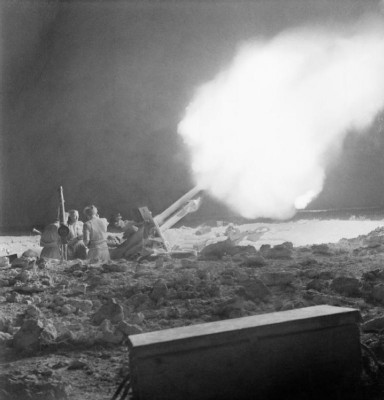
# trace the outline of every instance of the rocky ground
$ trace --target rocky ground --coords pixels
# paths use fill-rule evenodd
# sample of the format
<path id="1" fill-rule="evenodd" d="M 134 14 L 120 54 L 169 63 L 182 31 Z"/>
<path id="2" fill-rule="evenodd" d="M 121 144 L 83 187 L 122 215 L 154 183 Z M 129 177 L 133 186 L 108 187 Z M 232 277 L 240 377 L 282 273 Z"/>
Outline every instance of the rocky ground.
<path id="1" fill-rule="evenodd" d="M 366 235 L 327 244 L 318 244 L 294 247 L 290 242 L 274 245 L 263 244 L 258 251 L 252 245 L 238 245 L 239 230 L 233 226 L 216 244 L 209 227 L 194 231 L 198 252 L 178 252 L 171 256 L 162 254 L 137 261 L 117 260 L 104 264 L 78 260 L 67 262 L 39 259 L 31 252 L 0 268 L 0 399 L 110 399 L 118 384 L 129 370 L 126 342 L 128 335 L 138 333 L 323 304 L 357 308 L 362 313 L 361 338 L 364 345 L 364 371 L 361 384 L 361 399 L 384 399 L 384 388 L 380 380 L 384 362 L 384 228 L 378 228 Z M 3 250 L 15 251 L 11 244 L 34 249 L 38 248 L 38 237 L 31 236 L 26 242 L 11 237 L 2 242 Z M 251 233 L 258 236 L 261 231 Z"/>

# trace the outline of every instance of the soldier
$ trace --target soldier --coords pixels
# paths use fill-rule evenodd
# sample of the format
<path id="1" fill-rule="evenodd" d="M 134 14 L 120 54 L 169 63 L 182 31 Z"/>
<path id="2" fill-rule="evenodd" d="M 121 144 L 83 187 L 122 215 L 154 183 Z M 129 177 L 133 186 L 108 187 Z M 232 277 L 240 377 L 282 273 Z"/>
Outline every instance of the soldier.
<path id="1" fill-rule="evenodd" d="M 108 247 L 107 242 L 107 232 L 108 222 L 106 218 L 101 218 L 99 217 L 97 208 L 93 205 L 89 205 L 84 209 L 84 213 L 87 219 L 83 227 L 83 239 L 84 243 L 89 249 L 87 257 L 89 259 L 95 260 L 106 261 L 110 260 L 110 256 Z"/>
<path id="2" fill-rule="evenodd" d="M 69 234 L 68 237 L 68 259 L 86 259 L 87 253 L 87 249 L 83 241 L 83 222 L 79 220 L 79 212 L 76 210 L 71 210 L 67 213 L 69 214 L 68 221 Z"/>
<path id="3" fill-rule="evenodd" d="M 41 252 L 40 257 L 50 258 L 55 259 L 61 259 L 60 248 L 60 237 L 58 233 L 58 229 L 60 225 L 58 220 L 46 226 L 43 231 L 40 240 L 40 244 L 43 248 Z"/>

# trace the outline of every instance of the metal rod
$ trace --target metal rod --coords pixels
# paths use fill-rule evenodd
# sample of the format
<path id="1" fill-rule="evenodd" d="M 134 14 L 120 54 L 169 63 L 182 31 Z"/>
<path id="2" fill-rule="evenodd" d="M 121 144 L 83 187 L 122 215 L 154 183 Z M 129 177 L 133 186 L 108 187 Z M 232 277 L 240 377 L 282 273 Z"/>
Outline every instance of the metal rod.
<path id="1" fill-rule="evenodd" d="M 59 195 L 60 213 L 60 222 L 61 224 L 65 224 L 65 220 L 64 222 L 65 216 L 65 209 L 64 202 L 63 189 L 61 185 L 59 188 Z"/>
<path id="2" fill-rule="evenodd" d="M 69 232 L 69 230 L 66 224 L 65 217 L 65 209 L 64 202 L 63 189 L 61 185 L 59 188 L 59 214 L 60 226 L 58 232 L 61 238 L 61 256 L 62 260 L 67 261 L 67 236 Z"/>

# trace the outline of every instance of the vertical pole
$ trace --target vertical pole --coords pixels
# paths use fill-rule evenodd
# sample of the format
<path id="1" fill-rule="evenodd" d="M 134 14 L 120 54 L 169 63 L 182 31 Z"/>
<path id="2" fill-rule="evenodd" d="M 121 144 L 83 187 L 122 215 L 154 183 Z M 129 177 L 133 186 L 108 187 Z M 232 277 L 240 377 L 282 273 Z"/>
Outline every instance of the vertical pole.
<path id="1" fill-rule="evenodd" d="M 60 221 L 59 234 L 61 238 L 61 256 L 62 260 L 67 261 L 67 236 L 69 232 L 69 230 L 66 224 L 65 217 L 65 209 L 64 202 L 63 189 L 61 185 L 59 188 L 59 219 Z"/>

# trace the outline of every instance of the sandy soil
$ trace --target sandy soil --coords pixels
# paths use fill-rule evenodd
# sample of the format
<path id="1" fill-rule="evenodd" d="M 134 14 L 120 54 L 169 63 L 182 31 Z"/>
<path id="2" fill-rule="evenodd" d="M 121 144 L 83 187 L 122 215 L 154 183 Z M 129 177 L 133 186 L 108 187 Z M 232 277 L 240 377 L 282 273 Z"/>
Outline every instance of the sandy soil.
<path id="1" fill-rule="evenodd" d="M 301 246 L 324 243 L 335 243 L 343 238 L 349 239 L 354 238 L 360 235 L 365 235 L 372 231 L 376 228 L 384 225 L 384 220 L 300 220 L 295 222 L 277 223 L 255 223 L 235 226 L 241 233 L 250 233 L 240 241 L 240 245 L 251 245 L 258 249 L 264 244 L 276 245 L 287 241 L 292 242 L 294 246 Z M 183 248 L 203 247 L 206 244 L 213 243 L 219 240 L 225 240 L 224 236 L 227 226 L 219 226 L 210 228 L 204 233 L 205 226 L 195 228 L 183 227 L 176 229 L 170 229 L 165 235 L 171 244 Z M 41 248 L 39 245 L 40 236 L 36 235 L 30 235 L 28 236 L 0 236 L 0 257 L 9 254 L 17 254 L 20 256 L 25 250 L 31 249 L 40 254 Z M 202 232 L 198 238 L 196 233 Z"/>
<path id="2" fill-rule="evenodd" d="M 373 329 L 365 329 L 367 322 L 382 317 L 384 302 L 384 230 L 381 221 L 300 221 L 295 223 L 187 228 L 170 230 L 167 237 L 176 249 L 195 249 L 197 254 L 178 259 L 167 256 L 140 261 L 115 260 L 105 265 L 76 260 L 67 263 L 51 260 L 20 259 L 11 266 L 0 268 L 0 399 L 109 399 L 122 378 L 129 370 L 126 342 L 128 335 L 138 333 L 323 304 L 357 308 L 362 315 L 361 338 L 378 360 L 377 365 L 366 355 L 365 360 L 370 366 L 364 373 L 357 399 L 384 399 L 383 387 L 374 380 L 380 376 L 378 366 L 384 366 L 384 322 L 377 322 Z M 20 254 L 27 249 L 40 250 L 38 236 L 0 237 L 0 254 Z M 256 289 L 252 284 L 260 281 L 265 290 Z M 228 246 L 228 236 L 239 246 Z M 38 327 L 38 333 L 32 334 L 32 327 Z"/>

